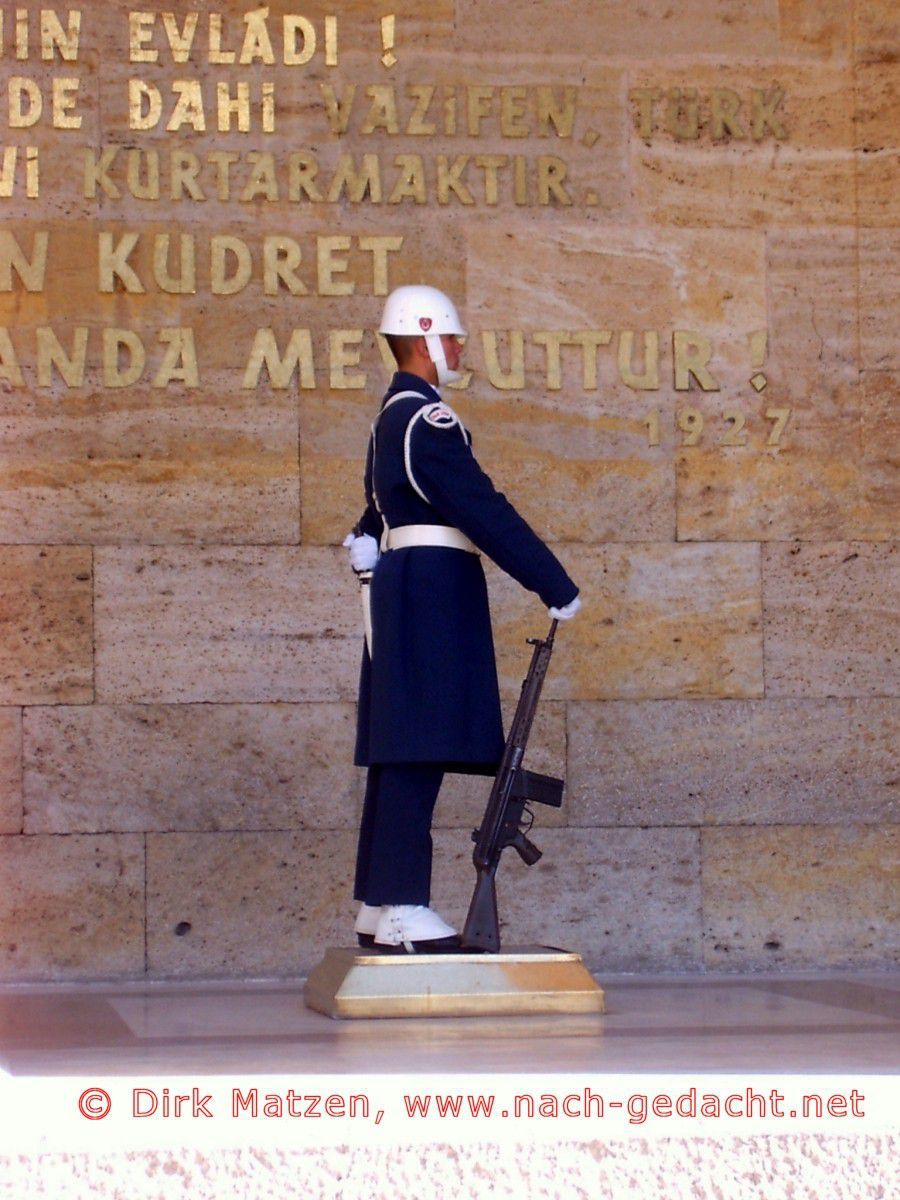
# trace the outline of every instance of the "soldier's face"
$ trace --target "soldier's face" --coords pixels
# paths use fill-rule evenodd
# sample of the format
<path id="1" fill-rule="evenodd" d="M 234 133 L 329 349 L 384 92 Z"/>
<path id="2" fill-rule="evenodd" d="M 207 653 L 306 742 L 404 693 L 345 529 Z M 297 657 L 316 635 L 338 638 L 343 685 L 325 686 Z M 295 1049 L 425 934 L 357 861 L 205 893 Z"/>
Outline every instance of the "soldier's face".
<path id="1" fill-rule="evenodd" d="M 441 334 L 441 341 L 448 368 L 454 371 L 458 370 L 463 351 L 463 347 L 459 338 L 454 335 L 446 334 Z"/>

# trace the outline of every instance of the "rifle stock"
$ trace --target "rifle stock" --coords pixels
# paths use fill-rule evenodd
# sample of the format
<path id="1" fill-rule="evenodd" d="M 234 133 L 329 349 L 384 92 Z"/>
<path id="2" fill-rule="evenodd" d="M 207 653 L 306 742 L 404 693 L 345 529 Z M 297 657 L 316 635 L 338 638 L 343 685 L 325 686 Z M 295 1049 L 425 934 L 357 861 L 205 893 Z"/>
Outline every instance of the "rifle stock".
<path id="1" fill-rule="evenodd" d="M 473 832 L 476 881 L 461 939 L 462 948 L 478 949 L 496 953 L 500 948 L 499 924 L 495 878 L 502 851 L 510 845 L 527 865 L 533 865 L 541 856 L 541 852 L 528 838 L 522 827 L 524 812 L 529 801 L 560 807 L 564 781 L 525 770 L 521 765 L 552 651 L 558 621 L 553 620 L 547 639 L 528 639 L 534 649 L 529 667 L 480 827 Z"/>

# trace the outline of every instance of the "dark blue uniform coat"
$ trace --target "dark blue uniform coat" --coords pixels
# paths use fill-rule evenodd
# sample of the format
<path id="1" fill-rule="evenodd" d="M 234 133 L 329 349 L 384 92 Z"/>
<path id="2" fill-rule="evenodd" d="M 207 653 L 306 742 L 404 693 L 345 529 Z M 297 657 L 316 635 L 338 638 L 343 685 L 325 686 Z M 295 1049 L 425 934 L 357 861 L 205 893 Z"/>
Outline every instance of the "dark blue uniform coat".
<path id="1" fill-rule="evenodd" d="M 420 762 L 439 764 L 446 770 L 494 774 L 504 746 L 499 696 L 486 586 L 480 557 L 454 548 L 417 546 L 383 552 L 372 578 L 373 661 L 363 654 L 355 762 L 359 765 Z M 367 507 L 355 531 L 381 538 L 385 520 L 392 530 L 411 523 L 457 527 L 481 550 L 522 585 L 538 594 L 546 606 L 562 606 L 574 599 L 578 590 L 559 562 L 476 463 L 466 430 L 432 387 L 420 377 L 399 371 L 392 380 L 369 444 L 365 480 Z M 406 390 L 417 395 L 390 400 Z"/>

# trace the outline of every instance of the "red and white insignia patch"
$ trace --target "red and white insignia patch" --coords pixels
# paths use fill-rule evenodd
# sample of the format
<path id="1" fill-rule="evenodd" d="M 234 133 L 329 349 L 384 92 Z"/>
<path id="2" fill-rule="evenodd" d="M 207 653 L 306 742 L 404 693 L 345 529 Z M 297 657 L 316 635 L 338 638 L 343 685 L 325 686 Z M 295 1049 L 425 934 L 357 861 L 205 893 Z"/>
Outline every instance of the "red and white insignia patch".
<path id="1" fill-rule="evenodd" d="M 430 329 L 432 324 L 431 318 L 426 318 L 424 317 L 419 319 L 419 325 L 422 330 L 427 333 Z"/>
<path id="2" fill-rule="evenodd" d="M 453 427 L 458 423 L 458 416 L 447 406 L 442 404 L 438 404 L 431 407 L 425 414 L 424 418 L 427 423 L 437 428 L 446 429 Z"/>

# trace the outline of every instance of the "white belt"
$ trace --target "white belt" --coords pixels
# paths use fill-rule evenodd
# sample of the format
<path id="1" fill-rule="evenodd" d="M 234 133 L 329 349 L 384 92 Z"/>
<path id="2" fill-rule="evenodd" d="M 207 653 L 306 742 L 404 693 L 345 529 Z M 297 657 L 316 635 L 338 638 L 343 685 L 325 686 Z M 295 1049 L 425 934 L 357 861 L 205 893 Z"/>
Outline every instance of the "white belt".
<path id="1" fill-rule="evenodd" d="M 452 548 L 478 554 L 477 548 L 459 529 L 438 525 L 413 524 L 388 530 L 386 549 L 391 550 L 419 546 L 434 546 Z"/>

